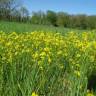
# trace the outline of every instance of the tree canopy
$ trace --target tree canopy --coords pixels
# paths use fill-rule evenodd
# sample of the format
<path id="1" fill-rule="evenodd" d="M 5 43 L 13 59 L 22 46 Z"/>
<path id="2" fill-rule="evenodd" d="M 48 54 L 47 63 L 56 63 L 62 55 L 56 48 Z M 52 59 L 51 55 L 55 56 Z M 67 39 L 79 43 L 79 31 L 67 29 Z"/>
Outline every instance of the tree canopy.
<path id="1" fill-rule="evenodd" d="M 36 12 L 32 12 L 32 14 L 29 14 L 29 10 L 24 6 L 23 7 L 21 3 L 20 2 L 22 1 L 18 0 L 0 0 L 0 20 L 14 21 L 19 22 L 28 22 L 34 24 L 42 24 L 44 25 L 59 26 L 71 28 L 87 29 L 95 29 L 96 27 L 96 16 L 94 15 L 89 16 L 85 14 L 80 14 L 74 15 L 63 12 L 56 12 L 49 10 L 45 12 L 41 11 Z"/>

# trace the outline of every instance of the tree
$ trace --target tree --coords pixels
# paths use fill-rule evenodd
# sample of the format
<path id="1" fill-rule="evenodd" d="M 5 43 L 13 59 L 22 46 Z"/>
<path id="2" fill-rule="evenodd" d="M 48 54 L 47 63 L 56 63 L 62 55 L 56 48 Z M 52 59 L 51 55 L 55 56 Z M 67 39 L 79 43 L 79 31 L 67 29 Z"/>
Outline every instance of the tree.
<path id="1" fill-rule="evenodd" d="M 69 26 L 69 15 L 68 14 L 63 12 L 59 12 L 57 15 L 57 22 L 56 22 L 58 26 L 62 26 L 67 27 Z"/>
<path id="2" fill-rule="evenodd" d="M 91 29 L 96 29 L 96 16 L 88 16 L 87 19 L 87 25 L 88 27 L 86 28 Z"/>
<path id="3" fill-rule="evenodd" d="M 46 16 L 47 20 L 49 23 L 50 24 L 56 26 L 57 14 L 55 12 L 48 10 Z"/>
<path id="4" fill-rule="evenodd" d="M 11 12 L 15 10 L 19 5 L 20 3 L 19 2 L 21 1 L 17 0 L 0 0 L 0 18 L 3 19 L 1 18 L 10 20 L 11 18 Z"/>
<path id="5" fill-rule="evenodd" d="M 34 24 L 39 24 L 40 22 L 41 16 L 37 14 L 39 13 L 37 12 L 32 12 L 31 22 Z"/>
<path id="6" fill-rule="evenodd" d="M 21 20 L 22 22 L 26 22 L 30 20 L 28 19 L 29 17 L 29 12 L 26 7 L 22 6 L 18 11 L 19 15 L 20 13 Z"/>
<path id="7" fill-rule="evenodd" d="M 77 23 L 76 21 L 77 24 L 76 27 L 78 27 L 82 29 L 86 29 L 87 27 L 87 18 L 86 20 L 87 16 L 82 14 L 83 15 L 77 15 L 76 18 Z"/>
<path id="8" fill-rule="evenodd" d="M 31 22 L 34 24 L 46 24 L 46 16 L 44 12 L 40 11 L 36 12 L 33 12 L 32 15 Z"/>

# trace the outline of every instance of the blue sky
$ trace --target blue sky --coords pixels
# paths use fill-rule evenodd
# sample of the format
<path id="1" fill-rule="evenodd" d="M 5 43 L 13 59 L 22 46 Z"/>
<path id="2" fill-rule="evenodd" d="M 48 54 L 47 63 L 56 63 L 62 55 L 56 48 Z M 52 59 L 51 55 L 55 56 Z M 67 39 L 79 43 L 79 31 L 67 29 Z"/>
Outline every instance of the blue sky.
<path id="1" fill-rule="evenodd" d="M 26 6 L 30 12 L 31 14 L 32 11 L 36 11 L 43 10 L 41 11 L 52 10 L 58 12 L 58 11 L 62 11 L 67 12 L 71 14 L 85 14 L 92 15 L 96 15 L 96 0 L 22 0 L 25 7 Z"/>

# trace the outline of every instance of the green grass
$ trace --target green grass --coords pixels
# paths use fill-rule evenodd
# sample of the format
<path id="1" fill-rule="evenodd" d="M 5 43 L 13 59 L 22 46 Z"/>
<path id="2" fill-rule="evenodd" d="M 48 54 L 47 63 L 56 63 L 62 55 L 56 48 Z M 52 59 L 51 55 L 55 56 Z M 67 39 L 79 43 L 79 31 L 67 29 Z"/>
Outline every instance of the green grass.
<path id="1" fill-rule="evenodd" d="M 12 22 L 10 22 L 0 21 L 0 32 L 2 29 L 2 31 L 10 33 L 8 32 L 18 32 L 19 33 L 24 32 L 28 32 L 39 31 L 43 31 L 50 32 L 48 31 L 54 32 L 58 32 L 63 33 L 71 31 L 75 31 L 80 32 L 87 31 L 85 30 L 72 29 L 70 28 L 71 29 L 62 27 L 57 27 L 45 25 L 36 25 L 24 23 Z"/>

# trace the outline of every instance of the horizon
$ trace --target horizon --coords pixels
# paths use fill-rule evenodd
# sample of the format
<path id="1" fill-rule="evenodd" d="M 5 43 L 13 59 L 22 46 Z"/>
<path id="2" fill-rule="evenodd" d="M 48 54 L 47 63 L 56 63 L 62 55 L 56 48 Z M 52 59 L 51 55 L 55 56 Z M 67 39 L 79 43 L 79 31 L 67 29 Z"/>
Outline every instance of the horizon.
<path id="1" fill-rule="evenodd" d="M 36 12 L 41 11 L 39 10 L 46 12 L 47 10 L 51 10 L 55 12 L 66 12 L 66 13 L 75 15 L 78 14 L 92 15 L 96 15 L 96 6 L 95 8 L 96 4 L 96 1 L 92 0 L 88 0 L 82 1 L 84 0 L 77 0 L 79 1 L 75 0 L 74 1 L 74 2 L 71 0 L 66 0 L 68 1 L 62 0 L 53 1 L 49 0 L 39 0 L 41 1 L 34 0 L 36 1 L 32 0 L 28 0 L 30 1 L 24 0 L 23 1 L 23 6 L 24 6 L 28 9 L 30 14 L 35 11 Z"/>

